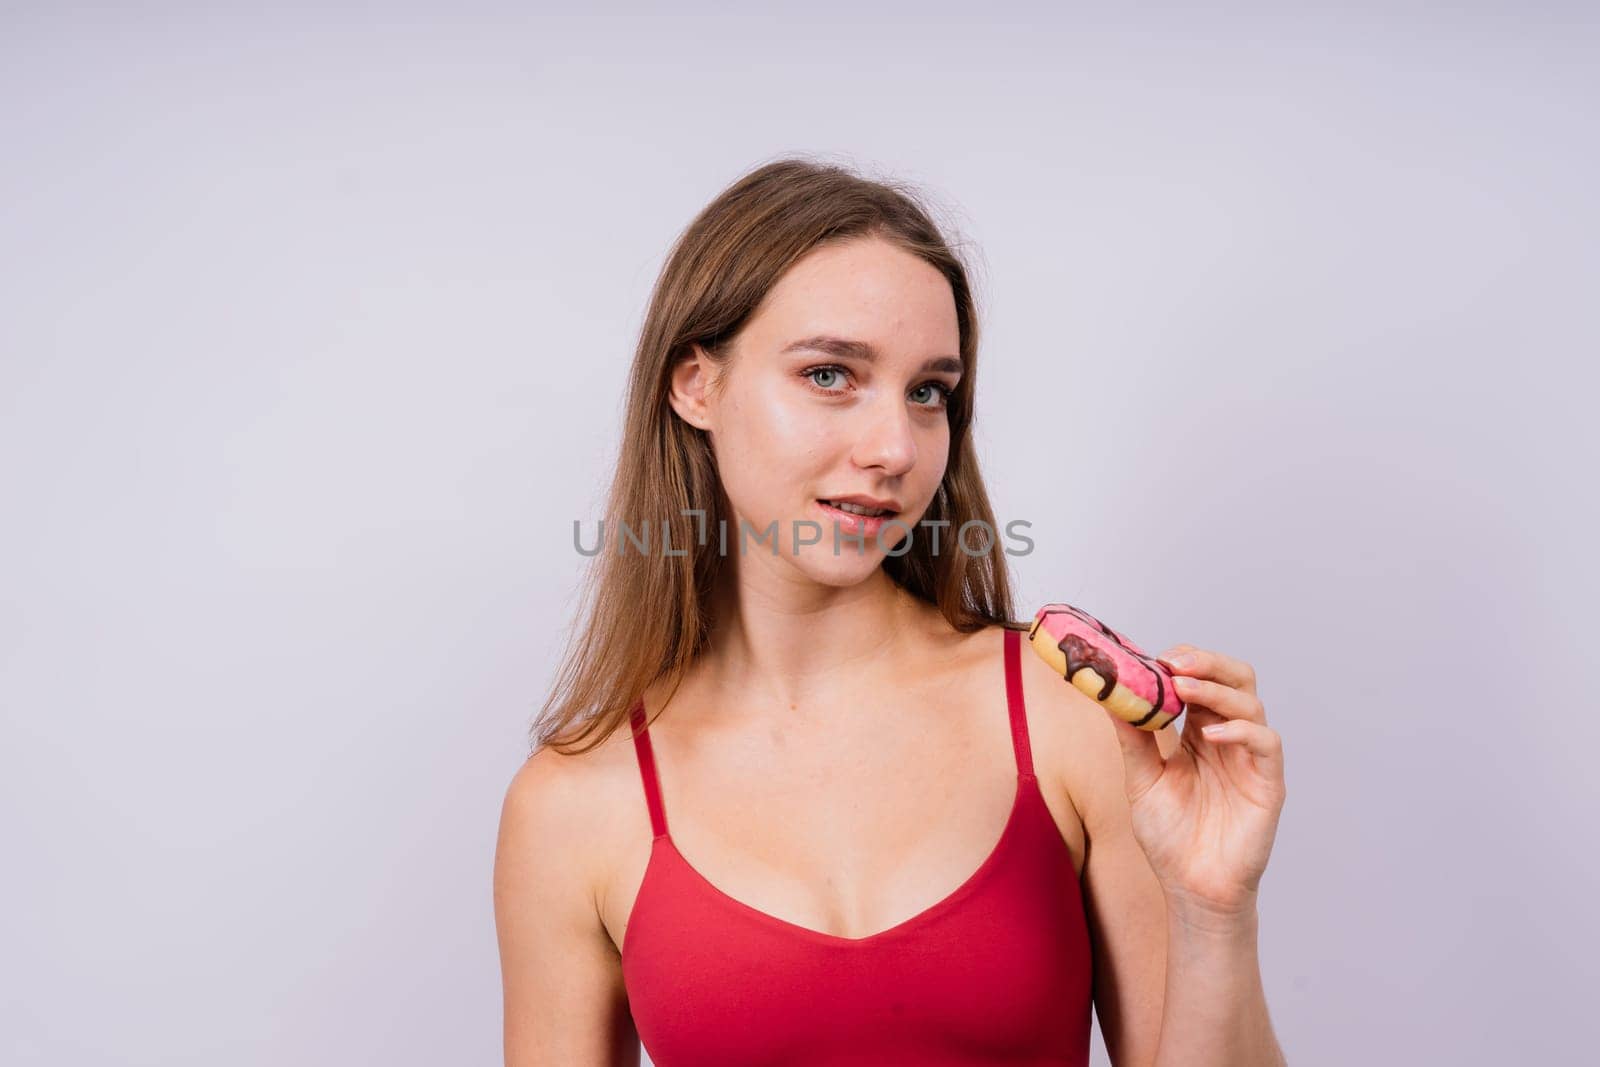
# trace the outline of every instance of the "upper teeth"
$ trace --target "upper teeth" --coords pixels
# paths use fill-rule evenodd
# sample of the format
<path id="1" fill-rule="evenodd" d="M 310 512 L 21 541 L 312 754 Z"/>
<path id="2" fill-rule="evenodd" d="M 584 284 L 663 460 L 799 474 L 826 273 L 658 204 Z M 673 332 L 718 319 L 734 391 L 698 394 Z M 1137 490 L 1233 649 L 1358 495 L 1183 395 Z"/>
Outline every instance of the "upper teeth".
<path id="1" fill-rule="evenodd" d="M 870 508 L 849 502 L 840 502 L 826 501 L 829 505 L 848 512 L 865 516 L 877 516 L 890 514 L 890 510 Z"/>

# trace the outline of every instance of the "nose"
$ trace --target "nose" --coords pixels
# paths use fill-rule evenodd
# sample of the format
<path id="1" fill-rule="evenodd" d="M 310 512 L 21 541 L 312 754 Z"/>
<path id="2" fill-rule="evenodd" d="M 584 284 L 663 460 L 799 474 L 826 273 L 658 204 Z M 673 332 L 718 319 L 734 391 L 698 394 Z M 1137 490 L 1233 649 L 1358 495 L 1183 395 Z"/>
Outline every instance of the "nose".
<path id="1" fill-rule="evenodd" d="M 865 422 L 858 435 L 853 457 L 855 464 L 863 468 L 879 467 L 888 475 L 901 475 L 913 468 L 917 458 L 917 449 L 912 418 L 901 398 L 891 394 L 886 402 L 862 406 L 861 413 Z"/>

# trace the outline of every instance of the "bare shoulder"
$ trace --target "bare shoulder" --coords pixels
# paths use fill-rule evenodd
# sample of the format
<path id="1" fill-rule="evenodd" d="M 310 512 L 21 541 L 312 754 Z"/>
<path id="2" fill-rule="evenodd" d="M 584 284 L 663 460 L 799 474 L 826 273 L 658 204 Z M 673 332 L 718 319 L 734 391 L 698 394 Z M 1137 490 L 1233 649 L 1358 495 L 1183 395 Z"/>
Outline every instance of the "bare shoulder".
<path id="1" fill-rule="evenodd" d="M 612 832 L 619 829 L 619 815 L 632 795 L 623 793 L 626 788 L 638 789 L 630 734 L 625 724 L 593 748 L 581 753 L 568 753 L 546 746 L 540 747 L 519 766 L 507 788 L 502 813 L 502 846 L 512 849 L 525 848 L 559 864 L 565 870 L 569 889 L 580 888 L 592 905 L 601 893 L 610 858 L 609 843 L 615 840 Z"/>
<path id="2" fill-rule="evenodd" d="M 1019 665 L 1032 764 L 1041 793 L 1080 874 L 1086 859 L 1087 838 L 1080 803 L 1082 766 L 1096 757 L 1084 751 L 1083 737 L 1096 729 L 1095 715 L 1106 715 L 1099 707 L 1071 687 L 1029 649 L 1026 633 L 1021 633 Z M 959 683 L 951 676 L 943 685 L 960 684 L 963 699 L 972 701 L 974 707 L 994 708 L 1000 712 L 999 726 L 1003 729 L 1007 696 L 1004 654 L 1006 627 L 995 624 L 961 636 L 941 659 L 956 669 Z"/>
<path id="3" fill-rule="evenodd" d="M 569 755 L 548 747 L 540 747 L 516 770 L 504 794 L 494 866 L 493 899 L 503 978 L 506 1063 L 636 1063 L 637 1037 L 632 1033 L 617 953 L 600 915 L 600 899 L 616 820 L 616 734 L 630 740 L 625 727 L 588 752 Z"/>

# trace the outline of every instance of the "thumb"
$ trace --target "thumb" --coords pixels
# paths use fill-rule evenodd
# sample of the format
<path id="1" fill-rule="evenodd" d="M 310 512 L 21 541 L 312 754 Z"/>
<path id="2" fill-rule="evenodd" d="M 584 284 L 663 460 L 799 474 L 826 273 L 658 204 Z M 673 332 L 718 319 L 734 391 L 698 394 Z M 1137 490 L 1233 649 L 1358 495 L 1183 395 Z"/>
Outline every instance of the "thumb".
<path id="1" fill-rule="evenodd" d="M 1130 801 L 1136 800 L 1150 790 L 1163 775 L 1166 759 L 1161 755 L 1156 737 L 1153 732 L 1141 730 L 1107 711 L 1117 735 L 1122 750 L 1126 790 Z"/>

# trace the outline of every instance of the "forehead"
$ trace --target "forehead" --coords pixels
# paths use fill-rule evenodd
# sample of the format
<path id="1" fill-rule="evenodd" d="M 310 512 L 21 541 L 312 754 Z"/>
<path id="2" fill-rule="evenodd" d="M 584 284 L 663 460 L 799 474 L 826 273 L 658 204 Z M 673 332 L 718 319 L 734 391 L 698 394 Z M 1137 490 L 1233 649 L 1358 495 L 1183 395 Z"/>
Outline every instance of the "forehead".
<path id="1" fill-rule="evenodd" d="M 748 324 L 748 334 L 763 347 L 783 345 L 803 337 L 820 334 L 838 335 L 863 340 L 890 354 L 919 359 L 934 352 L 955 354 L 959 349 L 959 328 L 953 292 L 945 276 L 930 263 L 885 241 L 872 237 L 816 248 L 787 271 L 774 286 Z"/>

